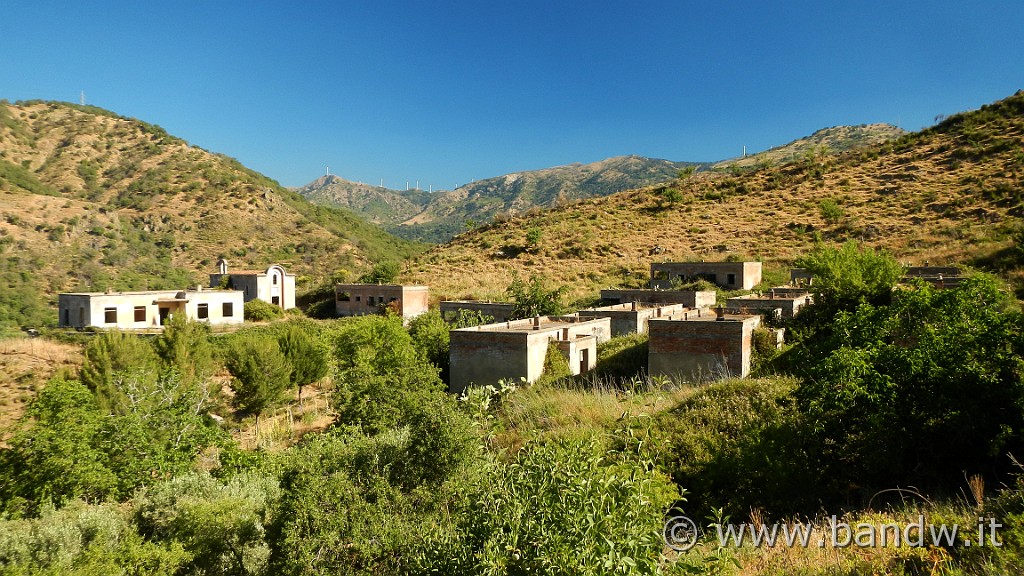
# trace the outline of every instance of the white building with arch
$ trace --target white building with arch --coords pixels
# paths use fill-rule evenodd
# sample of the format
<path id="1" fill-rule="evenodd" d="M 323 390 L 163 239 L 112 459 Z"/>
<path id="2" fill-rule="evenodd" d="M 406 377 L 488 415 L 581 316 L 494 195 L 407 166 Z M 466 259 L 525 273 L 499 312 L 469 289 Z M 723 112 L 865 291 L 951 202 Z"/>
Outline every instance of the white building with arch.
<path id="1" fill-rule="evenodd" d="M 257 299 L 262 300 L 286 310 L 295 307 L 295 275 L 287 273 L 281 265 L 275 264 L 264 270 L 229 270 L 227 261 L 222 258 L 217 262 L 218 269 L 217 273 L 210 274 L 210 287 L 219 287 L 242 291 L 245 302 Z"/>

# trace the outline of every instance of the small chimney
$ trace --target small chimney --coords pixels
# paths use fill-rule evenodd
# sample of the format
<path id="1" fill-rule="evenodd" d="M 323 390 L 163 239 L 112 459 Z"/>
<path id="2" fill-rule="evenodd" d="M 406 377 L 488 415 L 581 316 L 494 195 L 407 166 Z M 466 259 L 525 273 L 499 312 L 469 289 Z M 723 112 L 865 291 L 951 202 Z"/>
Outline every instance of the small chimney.
<path id="1" fill-rule="evenodd" d="M 938 289 L 944 289 L 944 279 L 942 274 L 940 273 L 937 278 L 938 281 L 937 284 Z"/>
<path id="2" fill-rule="evenodd" d="M 716 309 L 716 321 L 724 321 L 725 319 L 725 310 L 723 306 L 718 306 Z"/>
<path id="3" fill-rule="evenodd" d="M 533 324 L 534 328 L 539 328 L 541 324 L 540 318 L 539 316 L 535 316 L 533 320 Z"/>
<path id="4" fill-rule="evenodd" d="M 197 284 L 196 288 L 196 292 L 202 292 L 203 288 L 201 284 Z"/>
<path id="5" fill-rule="evenodd" d="M 113 288 L 108 286 L 105 291 L 106 294 L 113 294 Z"/>
<path id="6" fill-rule="evenodd" d="M 769 292 L 769 297 L 770 299 L 774 299 L 775 297 L 775 291 L 773 287 Z"/>
<path id="7" fill-rule="evenodd" d="M 634 299 L 634 301 L 632 301 L 632 305 L 631 310 L 633 311 L 637 311 L 637 303 Z"/>

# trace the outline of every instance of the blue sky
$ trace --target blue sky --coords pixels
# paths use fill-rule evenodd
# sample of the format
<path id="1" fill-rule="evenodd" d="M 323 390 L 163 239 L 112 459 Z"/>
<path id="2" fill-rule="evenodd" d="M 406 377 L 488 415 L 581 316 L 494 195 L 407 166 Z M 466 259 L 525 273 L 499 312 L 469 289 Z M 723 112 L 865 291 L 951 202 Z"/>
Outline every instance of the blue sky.
<path id="1" fill-rule="evenodd" d="M 631 154 L 676 160 L 717 160 L 787 142 L 831 125 L 889 122 L 913 131 L 932 124 L 935 116 L 973 109 L 1024 88 L 1024 2 L 842 2 L 622 1 L 580 2 L 489 0 L 438 2 L 393 1 L 275 2 L 52 2 L 11 0 L 0 8 L 0 98 L 78 101 L 82 90 L 88 103 L 154 123 L 198 146 L 237 158 L 244 164 L 290 186 L 305 184 L 329 170 L 345 178 L 404 189 L 406 181 L 436 190 L 506 173 Z"/>

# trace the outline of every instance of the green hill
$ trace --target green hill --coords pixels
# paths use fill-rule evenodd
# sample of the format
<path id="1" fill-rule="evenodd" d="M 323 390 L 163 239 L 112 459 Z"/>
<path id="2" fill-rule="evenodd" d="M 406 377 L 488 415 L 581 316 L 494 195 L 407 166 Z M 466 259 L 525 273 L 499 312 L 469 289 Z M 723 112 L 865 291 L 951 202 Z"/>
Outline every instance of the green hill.
<path id="1" fill-rule="evenodd" d="M 51 307 L 58 292 L 70 290 L 141 289 L 176 287 L 203 282 L 218 257 L 227 256 L 237 267 L 261 267 L 277 261 L 298 274 L 304 283 L 341 271 L 357 272 L 382 259 L 400 260 L 419 250 L 414 244 L 393 237 L 347 210 L 313 205 L 276 182 L 245 167 L 232 158 L 195 147 L 153 125 L 90 106 L 40 101 L 0 103 L 0 325 L 53 323 L 56 315 Z"/>

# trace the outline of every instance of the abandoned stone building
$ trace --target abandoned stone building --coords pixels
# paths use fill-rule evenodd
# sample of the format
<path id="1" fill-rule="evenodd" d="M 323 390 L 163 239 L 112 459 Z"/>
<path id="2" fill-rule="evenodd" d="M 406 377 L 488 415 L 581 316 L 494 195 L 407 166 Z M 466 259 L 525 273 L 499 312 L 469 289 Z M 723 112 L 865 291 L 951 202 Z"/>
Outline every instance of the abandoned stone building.
<path id="1" fill-rule="evenodd" d="M 385 306 L 402 317 L 403 321 L 407 321 L 428 311 L 429 288 L 425 286 L 370 284 L 337 284 L 335 290 L 336 315 L 341 317 L 358 316 L 384 313 Z"/>
<path id="2" fill-rule="evenodd" d="M 813 281 L 813 274 L 809 271 L 803 268 L 794 268 L 790 270 L 790 284 L 796 287 L 807 286 L 811 286 Z"/>
<path id="3" fill-rule="evenodd" d="M 720 308 L 714 311 L 687 312 L 668 318 L 650 319 L 648 325 L 649 342 L 648 371 L 651 376 L 664 376 L 692 381 L 704 381 L 728 376 L 745 377 L 751 372 L 751 347 L 753 331 L 761 324 L 761 315 L 745 315 L 727 314 Z"/>
<path id="4" fill-rule="evenodd" d="M 901 282 L 908 283 L 918 279 L 922 280 L 936 288 L 941 289 L 949 289 L 958 287 L 965 277 L 961 269 L 957 267 L 917 266 L 906 267 Z"/>
<path id="5" fill-rule="evenodd" d="M 631 302 L 581 310 L 576 314 L 581 318 L 585 319 L 594 318 L 609 318 L 611 322 L 611 337 L 619 336 L 632 333 L 646 333 L 649 320 L 654 318 L 669 317 L 691 309 L 683 304 L 661 304 L 637 302 Z"/>
<path id="6" fill-rule="evenodd" d="M 238 324 L 243 323 L 243 292 L 235 290 L 214 290 L 198 288 L 194 290 L 162 290 L 156 291 L 64 293 L 58 296 L 59 326 L 73 328 L 91 327 L 130 330 L 160 329 L 167 320 L 173 316 L 183 314 L 186 318 L 215 325 Z"/>
<path id="7" fill-rule="evenodd" d="M 806 291 L 800 292 L 795 292 L 778 288 L 773 288 L 762 294 L 753 294 L 729 298 L 726 302 L 726 307 L 731 310 L 768 312 L 777 310 L 780 317 L 785 318 L 793 318 L 804 307 L 811 303 L 811 296 Z"/>
<path id="8" fill-rule="evenodd" d="M 717 295 L 714 291 L 687 291 L 652 289 L 607 289 L 600 292 L 602 302 L 609 305 L 636 302 L 663 304 L 681 304 L 690 308 L 701 308 L 715 306 Z"/>
<path id="9" fill-rule="evenodd" d="M 446 322 L 452 322 L 462 310 L 479 313 L 483 316 L 492 318 L 494 322 L 507 322 L 512 319 L 514 308 L 514 304 L 504 302 L 472 301 L 461 300 L 459 301 L 440 301 L 439 310 L 442 317 Z"/>
<path id="10" fill-rule="evenodd" d="M 939 289 L 956 288 L 965 277 L 961 268 L 950 266 L 906 266 L 900 283 L 909 283 L 919 279 L 924 281 Z M 790 270 L 791 285 L 800 287 L 813 285 L 813 274 L 803 268 L 795 268 Z"/>
<path id="11" fill-rule="evenodd" d="M 286 273 L 281 265 L 271 265 L 267 270 L 229 270 L 227 261 L 222 258 L 217 262 L 218 272 L 210 274 L 210 286 L 214 288 L 218 287 L 243 291 L 244 302 L 258 299 L 280 307 L 287 310 L 295 307 L 295 275 Z"/>
<path id="12" fill-rule="evenodd" d="M 594 369 L 597 359 L 597 343 L 610 338 L 611 324 L 609 318 L 583 319 L 576 316 L 540 317 L 453 330 L 450 333 L 450 370 L 449 391 L 459 394 L 471 385 L 495 385 L 499 380 L 506 379 L 519 382 L 522 377 L 531 384 L 541 376 L 549 343 L 555 342 L 574 376 Z"/>
<path id="13" fill-rule="evenodd" d="M 762 266 L 760 262 L 666 262 L 651 264 L 651 288 L 669 289 L 675 284 L 705 280 L 728 290 L 750 290 L 762 281 Z"/>

